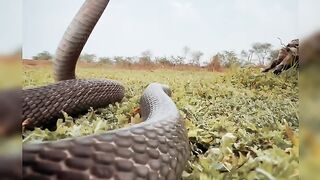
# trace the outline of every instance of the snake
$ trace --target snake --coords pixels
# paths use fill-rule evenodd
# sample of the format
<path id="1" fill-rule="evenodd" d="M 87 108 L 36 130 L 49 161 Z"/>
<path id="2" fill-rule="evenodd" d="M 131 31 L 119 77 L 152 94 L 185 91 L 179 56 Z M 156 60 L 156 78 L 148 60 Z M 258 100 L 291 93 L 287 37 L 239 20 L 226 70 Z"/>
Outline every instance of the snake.
<path id="1" fill-rule="evenodd" d="M 75 179 L 79 180 L 94 179 L 111 179 L 120 180 L 165 179 L 169 180 L 180 179 L 190 156 L 190 149 L 184 121 L 171 97 L 171 89 L 166 85 L 151 82 L 145 89 L 140 100 L 140 112 L 143 122 L 127 127 L 109 131 L 101 134 L 70 138 L 53 141 L 47 141 L 39 143 L 23 143 L 22 171 L 23 179 L 60 179 Z M 56 57 L 53 64 L 56 83 L 22 90 L 22 124 L 29 129 L 54 124 L 58 118 L 62 118 L 62 111 L 73 116 L 88 110 L 89 107 L 97 108 L 121 101 L 124 96 L 124 88 L 119 81 L 102 79 L 77 79 L 75 74 L 76 64 L 82 50 L 93 29 L 108 5 L 109 0 L 86 0 L 71 22 L 62 38 L 56 52 Z"/>

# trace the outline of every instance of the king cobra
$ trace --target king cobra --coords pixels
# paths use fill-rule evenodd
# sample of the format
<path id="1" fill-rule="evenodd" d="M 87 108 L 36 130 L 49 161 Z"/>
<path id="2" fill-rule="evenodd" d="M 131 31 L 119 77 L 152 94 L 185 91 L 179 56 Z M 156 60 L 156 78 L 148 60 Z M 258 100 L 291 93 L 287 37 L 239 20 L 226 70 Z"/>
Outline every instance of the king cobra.
<path id="1" fill-rule="evenodd" d="M 180 179 L 190 154 L 189 144 L 184 123 L 174 103 L 170 98 L 171 92 L 167 86 L 152 82 L 145 90 L 140 100 L 141 116 L 144 122 L 125 128 L 109 131 L 103 134 L 73 138 L 35 144 L 23 144 L 23 179 L 75 179 L 79 180 L 86 179 L 119 179 L 124 180 L 157 179 L 166 179 L 171 180 Z M 55 78 L 58 82 L 54 84 L 22 91 L 23 103 L 22 109 L 23 123 L 27 128 L 32 128 L 51 124 L 61 117 L 61 110 L 73 116 L 91 107 L 95 108 L 102 107 L 114 102 L 121 101 L 124 95 L 124 87 L 118 82 L 111 80 L 80 80 L 75 78 L 75 69 L 77 60 L 95 25 L 104 11 L 109 1 L 105 0 L 86 0 L 66 31 L 57 50 L 54 65 Z"/>

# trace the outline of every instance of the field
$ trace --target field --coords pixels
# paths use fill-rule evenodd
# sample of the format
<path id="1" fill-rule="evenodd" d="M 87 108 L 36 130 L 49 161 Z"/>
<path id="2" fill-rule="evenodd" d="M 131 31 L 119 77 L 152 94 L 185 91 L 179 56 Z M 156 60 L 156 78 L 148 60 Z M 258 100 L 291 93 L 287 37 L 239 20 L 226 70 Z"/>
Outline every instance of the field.
<path id="1" fill-rule="evenodd" d="M 298 136 L 299 132 L 298 105 L 298 80 L 296 72 L 291 71 L 277 77 L 272 74 L 261 74 L 259 69 L 234 69 L 219 73 L 205 71 L 137 70 L 114 69 L 99 67 L 83 67 L 78 69 L 77 74 L 79 78 L 105 78 L 119 80 L 126 87 L 126 94 L 123 102 L 103 109 L 91 110 L 85 115 L 76 119 L 76 121 L 66 115 L 66 121 L 59 120 L 57 124 L 57 130 L 53 132 L 46 130 L 37 129 L 32 132 L 28 131 L 24 133 L 24 143 L 54 140 L 68 137 L 102 133 L 111 129 L 128 126 L 132 123 L 140 123 L 140 116 L 133 111 L 139 106 L 139 99 L 142 92 L 147 85 L 152 82 L 157 82 L 169 85 L 172 89 L 173 99 L 185 120 L 193 154 L 188 166 L 183 174 L 183 180 L 198 179 L 205 180 L 220 179 L 299 179 L 299 141 Z M 52 72 L 50 66 L 25 67 L 23 84 L 24 88 L 44 85 L 53 82 Z"/>

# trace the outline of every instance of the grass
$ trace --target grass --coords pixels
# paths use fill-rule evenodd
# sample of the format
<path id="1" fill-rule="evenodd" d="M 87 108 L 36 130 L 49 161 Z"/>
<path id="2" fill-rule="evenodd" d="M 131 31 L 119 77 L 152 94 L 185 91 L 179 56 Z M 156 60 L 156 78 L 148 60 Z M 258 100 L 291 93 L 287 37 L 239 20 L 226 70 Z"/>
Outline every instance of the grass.
<path id="1" fill-rule="evenodd" d="M 38 142 L 46 140 L 54 140 L 69 137 L 80 136 L 104 132 L 111 129 L 128 126 L 132 123 L 141 121 L 139 117 L 132 112 L 139 106 L 139 98 L 145 87 L 152 82 L 157 82 L 169 85 L 173 92 L 173 99 L 185 120 L 193 153 L 188 166 L 183 174 L 183 180 L 198 179 L 204 180 L 215 179 L 299 179 L 299 173 L 298 163 L 299 157 L 299 142 L 298 135 L 299 131 L 298 108 L 298 92 L 297 77 L 295 72 L 289 72 L 277 77 L 271 74 L 261 74 L 259 69 L 236 69 L 221 73 L 216 73 L 201 71 L 174 71 L 170 70 L 138 71 L 95 68 L 80 68 L 77 73 L 80 78 L 104 78 L 120 80 L 126 88 L 126 94 L 122 103 L 96 110 L 91 109 L 88 113 L 75 121 L 66 115 L 66 121 L 58 120 L 58 130 L 53 132 L 38 129 L 24 133 L 24 142 Z M 53 82 L 52 71 L 47 67 L 25 68 L 23 85 L 25 88 L 43 85 Z"/>

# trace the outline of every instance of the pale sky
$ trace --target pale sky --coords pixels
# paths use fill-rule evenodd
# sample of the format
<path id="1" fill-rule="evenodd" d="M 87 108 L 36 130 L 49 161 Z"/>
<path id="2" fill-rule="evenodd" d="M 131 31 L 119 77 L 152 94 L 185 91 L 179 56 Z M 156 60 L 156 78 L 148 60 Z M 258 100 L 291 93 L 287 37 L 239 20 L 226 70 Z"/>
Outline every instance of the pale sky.
<path id="1" fill-rule="evenodd" d="M 292 39 L 300 37 L 320 27 L 320 13 L 317 9 L 320 5 L 320 0 L 191 0 L 111 0 L 105 12 L 97 25 L 83 51 L 87 53 L 93 53 L 99 56 L 139 56 L 143 50 L 151 50 L 154 56 L 182 55 L 182 47 L 187 46 L 194 50 L 199 50 L 205 53 L 204 60 L 222 50 L 232 50 L 239 52 L 243 49 L 249 49 L 254 42 L 268 42 L 277 47 L 281 46 L 277 37 L 279 37 L 286 43 Z M 66 28 L 82 4 L 85 0 L 23 0 L 23 27 L 22 31 L 23 39 L 23 58 L 29 58 L 44 50 L 54 53 L 59 42 Z M 15 43 L 19 46 L 22 36 L 9 36 L 15 30 L 12 26 L 17 25 L 17 29 L 21 27 L 12 21 L 9 27 L 0 30 L 5 41 L 0 40 L 0 53 L 3 48 Z M 19 4 L 20 0 L 0 0 L 0 21 L 8 21 L 8 13 L 14 14 L 14 3 Z"/>
<path id="2" fill-rule="evenodd" d="M 0 24 L 1 22 L 0 29 L 0 54 L 9 53 L 11 53 L 15 51 L 22 46 L 22 0 L 0 0 Z"/>

